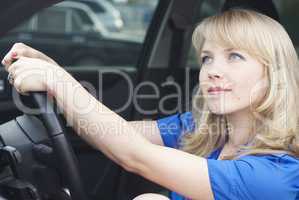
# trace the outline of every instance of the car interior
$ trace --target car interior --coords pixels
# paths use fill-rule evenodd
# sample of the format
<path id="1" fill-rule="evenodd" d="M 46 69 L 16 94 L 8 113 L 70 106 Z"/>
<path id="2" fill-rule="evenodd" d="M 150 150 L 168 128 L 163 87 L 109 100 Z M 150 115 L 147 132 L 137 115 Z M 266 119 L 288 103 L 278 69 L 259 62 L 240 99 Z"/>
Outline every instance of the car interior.
<path id="1" fill-rule="evenodd" d="M 274 8 L 266 4 L 272 1 L 242 0 L 232 2 L 228 0 L 157 0 L 150 4 L 144 0 L 127 1 L 127 3 L 112 3 L 120 12 L 124 21 L 124 29 L 116 33 L 109 33 L 107 37 L 98 39 L 98 35 L 82 32 L 71 31 L 60 35 L 47 32 L 12 32 L 32 17 L 61 2 L 63 0 L 2 0 L 0 10 L 0 54 L 2 58 L 14 43 L 21 42 L 38 49 L 51 56 L 83 85 L 94 96 L 105 105 L 128 121 L 141 120 L 155 120 L 176 113 L 181 113 L 192 109 L 192 98 L 198 86 L 198 76 L 201 68 L 197 63 L 196 53 L 191 44 L 192 32 L 200 20 L 206 17 L 234 7 L 254 9 L 272 16 L 286 27 L 296 47 L 299 43 L 299 32 L 296 25 L 298 2 L 290 0 L 273 0 Z M 126 171 L 109 159 L 101 152 L 92 148 L 75 133 L 71 125 L 67 124 L 61 112 L 55 105 L 55 100 L 51 99 L 46 93 L 33 93 L 29 96 L 21 96 L 7 81 L 7 73 L 2 66 L 0 72 L 0 199 L 37 200 L 96 200 L 130 200 L 140 194 L 152 192 L 167 195 L 168 190 L 135 174 Z M 92 52 L 85 57 L 85 62 L 73 62 L 78 55 L 65 54 L 77 49 L 84 53 Z M 46 108 L 50 108 L 50 112 L 43 112 Z M 21 108 L 30 107 L 29 111 Z M 60 27 L 54 25 L 53 29 Z M 29 112 L 33 110 L 38 112 Z"/>

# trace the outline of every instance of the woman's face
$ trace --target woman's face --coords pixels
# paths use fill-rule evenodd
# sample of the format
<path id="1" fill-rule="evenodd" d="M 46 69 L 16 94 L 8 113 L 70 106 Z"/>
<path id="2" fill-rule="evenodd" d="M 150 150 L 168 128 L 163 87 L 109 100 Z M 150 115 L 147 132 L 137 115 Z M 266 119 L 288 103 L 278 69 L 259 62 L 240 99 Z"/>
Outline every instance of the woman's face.
<path id="1" fill-rule="evenodd" d="M 228 114 L 247 109 L 250 109 L 250 105 L 256 103 L 265 95 L 267 87 L 267 82 L 266 75 L 264 71 L 264 66 L 256 59 L 244 51 L 225 47 L 218 44 L 212 41 L 205 41 L 200 57 L 202 64 L 199 80 L 201 89 L 210 111 L 216 114 Z"/>

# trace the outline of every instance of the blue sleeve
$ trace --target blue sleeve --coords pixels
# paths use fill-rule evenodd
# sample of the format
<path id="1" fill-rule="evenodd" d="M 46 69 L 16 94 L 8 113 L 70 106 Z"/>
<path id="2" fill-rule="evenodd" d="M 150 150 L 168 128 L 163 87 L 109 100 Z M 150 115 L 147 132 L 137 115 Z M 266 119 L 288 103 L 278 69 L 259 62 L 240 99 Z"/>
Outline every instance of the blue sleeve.
<path id="1" fill-rule="evenodd" d="M 266 157 L 260 156 L 245 156 L 237 160 L 216 160 L 208 159 L 207 161 L 211 186 L 215 200 L 254 200 L 277 199 L 295 199 L 298 192 L 298 188 L 299 173 L 298 160 L 296 164 L 290 164 L 291 162 L 282 163 L 279 159 L 279 157 L 273 156 Z"/>
<path id="2" fill-rule="evenodd" d="M 187 133 L 193 132 L 195 127 L 194 121 L 191 112 L 187 112 L 182 114 L 177 114 L 157 120 L 157 123 L 164 145 L 168 147 L 177 148 L 179 147 L 178 142 L 181 135 Z"/>

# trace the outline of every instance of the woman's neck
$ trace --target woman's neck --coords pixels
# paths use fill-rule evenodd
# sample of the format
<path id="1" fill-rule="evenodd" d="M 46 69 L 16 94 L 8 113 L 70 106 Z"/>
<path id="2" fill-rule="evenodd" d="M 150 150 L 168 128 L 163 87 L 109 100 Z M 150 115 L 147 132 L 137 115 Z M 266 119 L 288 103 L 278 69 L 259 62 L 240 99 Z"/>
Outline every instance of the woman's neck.
<path id="1" fill-rule="evenodd" d="M 226 115 L 228 130 L 229 139 L 228 140 L 227 145 L 232 148 L 239 148 L 241 144 L 242 145 L 249 143 L 253 138 L 256 133 L 254 124 L 254 120 L 253 116 L 249 110 L 247 109 L 248 110 L 244 110 L 229 114 Z"/>

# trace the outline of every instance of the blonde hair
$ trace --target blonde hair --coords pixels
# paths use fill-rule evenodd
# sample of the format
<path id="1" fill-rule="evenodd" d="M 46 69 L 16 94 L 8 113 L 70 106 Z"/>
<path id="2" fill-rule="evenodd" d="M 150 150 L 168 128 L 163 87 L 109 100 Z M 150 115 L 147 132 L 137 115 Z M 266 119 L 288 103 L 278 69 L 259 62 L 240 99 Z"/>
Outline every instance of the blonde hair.
<path id="1" fill-rule="evenodd" d="M 281 152 L 299 157 L 299 135 L 297 126 L 298 120 L 298 91 L 299 75 L 298 68 L 299 66 L 296 51 L 288 35 L 282 26 L 277 22 L 269 17 L 254 11 L 239 9 L 235 9 L 204 19 L 196 28 L 193 34 L 192 39 L 193 44 L 199 56 L 202 46 L 206 40 L 210 40 L 222 45 L 237 49 L 241 49 L 253 56 L 265 66 L 269 84 L 266 94 L 263 100 L 256 105 L 251 105 L 251 110 L 254 115 L 256 124 L 261 124 L 255 129 L 256 135 L 248 146 L 242 145 L 238 154 L 231 155 L 226 159 L 233 159 L 244 155 L 255 154 L 269 154 Z M 184 135 L 181 139 L 181 150 L 201 156 L 207 156 L 214 150 L 222 146 L 226 143 L 228 135 L 226 131 L 228 129 L 225 116 L 221 115 L 217 115 L 209 111 L 205 99 L 201 99 L 201 92 L 199 87 L 197 94 L 193 99 L 193 108 L 192 112 L 196 123 L 196 130 L 191 134 Z"/>

